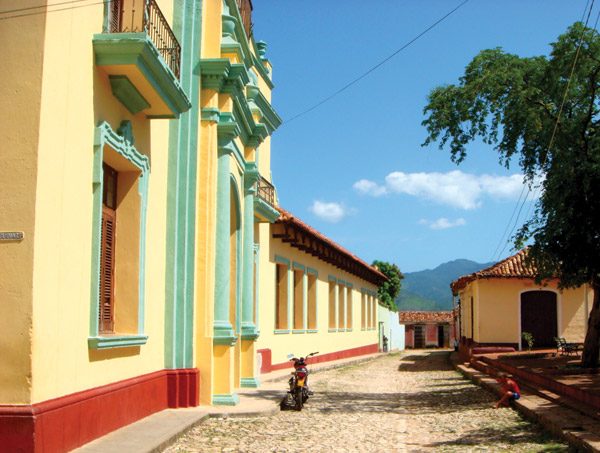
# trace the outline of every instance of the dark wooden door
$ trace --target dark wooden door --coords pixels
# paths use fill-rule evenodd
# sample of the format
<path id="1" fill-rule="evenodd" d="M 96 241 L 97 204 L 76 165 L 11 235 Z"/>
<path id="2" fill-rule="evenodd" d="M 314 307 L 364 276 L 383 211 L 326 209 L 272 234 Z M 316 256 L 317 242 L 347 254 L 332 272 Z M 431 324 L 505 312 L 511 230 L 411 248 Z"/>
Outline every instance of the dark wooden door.
<path id="1" fill-rule="evenodd" d="M 443 346 L 444 348 L 445 342 L 444 327 L 443 325 L 439 325 L 438 328 L 438 347 L 442 348 Z"/>
<path id="2" fill-rule="evenodd" d="M 554 339 L 557 335 L 557 300 L 555 292 L 545 291 L 529 291 L 521 294 L 521 332 L 528 332 L 533 335 L 535 348 L 546 347 L 555 347 L 555 343 Z M 524 348 L 528 346 L 521 340 Z"/>
<path id="3" fill-rule="evenodd" d="M 414 328 L 414 348 L 424 348 L 425 346 L 425 326 L 421 325 L 415 325 Z"/>

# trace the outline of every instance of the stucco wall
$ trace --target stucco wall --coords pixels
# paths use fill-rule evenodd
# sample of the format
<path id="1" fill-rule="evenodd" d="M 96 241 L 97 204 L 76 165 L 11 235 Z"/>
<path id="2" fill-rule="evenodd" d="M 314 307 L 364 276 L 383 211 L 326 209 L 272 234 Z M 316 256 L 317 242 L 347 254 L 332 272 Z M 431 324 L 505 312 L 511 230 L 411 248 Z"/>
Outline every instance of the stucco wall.
<path id="1" fill-rule="evenodd" d="M 0 20 L 0 60 L 3 64 L 0 97 L 3 107 L 0 111 L 0 161 L 0 232 L 24 232 L 23 241 L 0 241 L 0 354 L 2 361 L 0 368 L 0 403 L 19 404 L 30 402 L 31 342 L 33 291 L 33 267 L 35 236 L 35 200 L 37 177 L 37 164 L 43 64 L 44 56 L 45 15 L 39 14 Z M 7 0 L 2 2 L 2 10 L 9 10 L 41 6 L 47 2 L 35 0 Z"/>
<path id="2" fill-rule="evenodd" d="M 45 34 L 36 201 L 34 274 L 33 279 L 33 329 L 32 402 L 37 402 L 158 370 L 163 368 L 165 240 L 165 225 L 168 143 L 168 121 L 149 121 L 143 114 L 133 115 L 113 96 L 107 78 L 94 64 L 92 42 L 93 34 L 102 32 L 103 8 L 101 4 L 47 14 Z M 94 133 L 96 125 L 105 120 L 116 131 L 123 120 L 131 120 L 136 149 L 150 158 L 151 164 L 147 210 L 145 286 L 145 333 L 149 335 L 148 343 L 142 346 L 98 351 L 89 349 L 87 339 L 90 331 L 92 224 L 92 180 Z M 169 21 L 172 17 L 169 2 L 161 2 L 161 9 Z"/>
<path id="3" fill-rule="evenodd" d="M 385 334 L 388 339 L 388 351 L 397 350 L 403 350 L 405 347 L 405 327 L 399 323 L 398 313 L 390 310 L 378 304 L 378 313 L 379 321 L 383 323 L 383 334 Z M 380 338 L 380 344 L 382 339 Z"/>
<path id="4" fill-rule="evenodd" d="M 304 355 L 310 352 L 317 351 L 324 354 L 378 343 L 377 318 L 373 329 L 361 330 L 361 289 L 366 288 L 375 293 L 375 286 L 297 249 L 269 236 L 269 224 L 263 224 L 260 228 L 261 245 L 260 256 L 259 319 L 260 336 L 257 342 L 257 349 L 270 349 L 272 353 L 272 364 L 286 363 L 288 354 Z M 317 332 L 290 333 L 275 333 L 275 255 L 318 271 L 317 286 Z M 353 284 L 352 295 L 353 324 L 351 331 L 329 331 L 328 322 L 329 275 Z M 265 242 L 269 247 L 264 247 Z"/>
<path id="5" fill-rule="evenodd" d="M 461 299 L 461 323 L 463 335 L 469 336 L 471 319 L 470 314 L 470 295 L 475 293 L 475 332 L 474 341 L 481 343 L 520 343 L 521 328 L 520 323 L 520 306 L 521 294 L 526 291 L 552 291 L 557 293 L 557 327 L 558 335 L 564 337 L 569 341 L 576 342 L 583 341 L 585 334 L 585 328 L 592 300 L 592 293 L 589 287 L 584 286 L 576 289 L 559 290 L 554 282 L 544 286 L 537 285 L 530 279 L 483 279 L 471 283 L 460 293 Z"/>

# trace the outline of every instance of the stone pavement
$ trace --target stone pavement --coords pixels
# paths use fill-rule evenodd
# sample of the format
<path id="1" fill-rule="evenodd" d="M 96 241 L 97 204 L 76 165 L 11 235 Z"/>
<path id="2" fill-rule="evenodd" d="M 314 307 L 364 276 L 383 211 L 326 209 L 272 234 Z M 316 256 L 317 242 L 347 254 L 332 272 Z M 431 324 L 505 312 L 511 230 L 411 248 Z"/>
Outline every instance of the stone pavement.
<path id="1" fill-rule="evenodd" d="M 310 380 L 311 387 L 315 392 L 301 412 L 279 410 L 279 402 L 285 394 L 289 369 L 261 376 L 264 383 L 259 390 L 247 390 L 241 393 L 241 404 L 235 407 L 199 408 L 161 412 L 86 445 L 79 452 L 139 452 L 162 451 L 166 453 L 193 452 L 243 452 L 348 451 L 381 452 L 428 451 L 567 451 L 568 445 L 555 440 L 510 408 L 493 409 L 494 395 L 481 389 L 455 371 L 448 360 L 449 351 L 422 350 L 369 356 L 363 364 L 353 359 L 314 365 Z"/>
<path id="2" fill-rule="evenodd" d="M 311 376 L 311 386 L 315 393 L 301 412 L 287 411 L 271 416 L 252 418 L 225 418 L 211 419 L 189 431 L 174 444 L 166 449 L 164 453 L 195 452 L 328 452 L 332 451 L 389 452 L 418 451 L 509 451 L 514 452 L 549 451 L 568 451 L 568 445 L 554 440 L 535 425 L 522 419 L 518 413 L 508 408 L 496 410 L 492 408 L 495 399 L 492 393 L 484 391 L 456 372 L 448 361 L 449 351 L 406 351 L 380 357 L 364 364 L 319 372 Z"/>
<path id="3" fill-rule="evenodd" d="M 261 375 L 260 379 L 263 384 L 259 389 L 244 389 L 238 392 L 241 402 L 236 406 L 222 406 L 218 407 L 202 406 L 196 408 L 182 409 L 169 409 L 154 414 L 106 435 L 73 451 L 79 453 L 142 453 L 160 451 L 190 429 L 204 421 L 209 417 L 251 417 L 271 415 L 279 412 L 279 404 L 286 393 L 287 379 L 291 370 L 291 365 L 289 370 L 281 370 Z M 310 365 L 310 369 L 315 373 L 321 371 L 342 367 L 371 360 L 382 355 L 380 353 Z"/>

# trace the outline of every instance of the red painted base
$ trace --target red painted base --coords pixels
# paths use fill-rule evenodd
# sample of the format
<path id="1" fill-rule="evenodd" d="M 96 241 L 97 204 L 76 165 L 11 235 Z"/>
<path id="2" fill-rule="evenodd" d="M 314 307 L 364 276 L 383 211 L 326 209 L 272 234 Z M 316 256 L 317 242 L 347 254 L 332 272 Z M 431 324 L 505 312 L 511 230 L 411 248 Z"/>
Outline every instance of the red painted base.
<path id="1" fill-rule="evenodd" d="M 198 406 L 199 402 L 199 373 L 197 369 L 180 369 L 178 370 L 163 370 L 85 391 L 31 405 L 4 406 L 0 405 L 0 452 L 66 452 L 131 423 L 159 411 L 169 408 Z"/>
<path id="2" fill-rule="evenodd" d="M 319 363 L 346 358 L 375 353 L 378 353 L 378 343 L 373 344 L 350 349 L 327 353 L 316 355 L 318 356 L 311 357 L 309 363 Z M 261 373 L 266 373 L 277 370 L 289 368 L 291 367 L 290 361 L 276 364 L 271 363 L 271 349 L 262 349 L 257 351 L 257 352 L 261 353 L 262 358 Z"/>

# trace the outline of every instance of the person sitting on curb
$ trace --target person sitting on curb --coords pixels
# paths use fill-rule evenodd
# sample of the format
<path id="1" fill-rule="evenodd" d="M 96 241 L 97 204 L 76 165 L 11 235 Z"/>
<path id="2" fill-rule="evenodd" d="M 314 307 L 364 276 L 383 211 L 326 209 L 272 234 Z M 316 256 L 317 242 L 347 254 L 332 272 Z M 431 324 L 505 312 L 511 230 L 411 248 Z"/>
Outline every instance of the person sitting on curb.
<path id="1" fill-rule="evenodd" d="M 501 406 L 508 406 L 510 401 L 519 399 L 521 392 L 519 387 L 515 380 L 510 376 L 505 373 L 499 373 L 496 379 L 501 385 L 502 393 L 500 400 L 496 403 L 495 408 L 499 408 Z"/>

